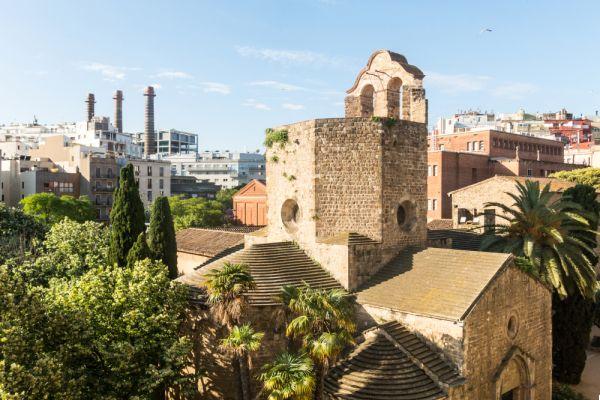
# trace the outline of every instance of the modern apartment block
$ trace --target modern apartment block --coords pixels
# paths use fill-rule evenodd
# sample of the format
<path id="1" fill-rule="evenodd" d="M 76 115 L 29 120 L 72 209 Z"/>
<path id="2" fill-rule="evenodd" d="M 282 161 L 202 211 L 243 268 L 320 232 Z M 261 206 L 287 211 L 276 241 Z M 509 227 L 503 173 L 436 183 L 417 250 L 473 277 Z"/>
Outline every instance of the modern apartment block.
<path id="1" fill-rule="evenodd" d="M 157 133 L 157 153 L 161 156 L 168 156 L 176 154 L 196 154 L 198 151 L 198 139 L 197 134 L 193 133 L 185 132 L 173 129 L 166 130 L 159 130 Z M 133 134 L 133 142 L 143 146 L 144 138 L 144 132 L 138 132 Z"/>
<path id="2" fill-rule="evenodd" d="M 556 171 L 577 169 L 583 166 L 576 164 L 568 164 L 564 162 L 564 147 L 561 141 L 533 136 L 491 130 L 473 131 L 440 135 L 428 135 L 428 220 L 452 217 L 452 203 L 448 193 L 496 175 L 541 177 L 545 177 Z"/>
<path id="3" fill-rule="evenodd" d="M 265 180 L 265 158 L 263 154 L 257 153 L 224 152 L 214 151 L 207 151 L 194 155 L 187 155 L 183 154 L 163 158 L 171 162 L 173 175 L 194 176 L 200 181 L 206 181 L 211 182 L 224 188 L 233 188 L 245 185 L 254 179 L 261 180 Z"/>
<path id="4" fill-rule="evenodd" d="M 0 161 L 0 200 L 9 206 L 17 206 L 20 200 L 31 194 L 40 193 L 53 193 L 57 195 L 70 195 L 78 198 L 80 191 L 80 176 L 79 172 L 67 172 L 62 170 L 47 158 L 32 159 L 29 157 L 22 157 L 20 158 L 4 159 Z"/>

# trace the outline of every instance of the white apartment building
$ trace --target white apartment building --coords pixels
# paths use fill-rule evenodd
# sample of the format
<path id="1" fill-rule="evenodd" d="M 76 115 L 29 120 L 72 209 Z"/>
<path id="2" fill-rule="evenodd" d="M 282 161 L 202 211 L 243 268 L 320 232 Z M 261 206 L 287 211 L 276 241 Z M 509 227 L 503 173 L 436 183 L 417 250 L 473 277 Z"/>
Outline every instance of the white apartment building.
<path id="1" fill-rule="evenodd" d="M 46 138 L 62 134 L 68 141 L 86 146 L 102 149 L 107 153 L 117 156 L 142 157 L 142 146 L 135 144 L 131 134 L 118 132 L 107 117 L 95 116 L 88 122 L 84 121 L 73 123 L 67 123 L 40 125 L 35 121 L 29 124 L 17 124 L 0 126 L 0 150 L 6 159 L 14 156 L 27 155 L 29 150 L 35 149 L 44 144 Z"/>
<path id="2" fill-rule="evenodd" d="M 160 157 L 164 157 L 179 154 L 190 154 L 195 155 L 198 151 L 198 138 L 197 134 L 188 132 L 181 131 L 174 129 L 170 129 L 166 130 L 159 130 L 156 135 L 157 139 L 157 152 Z M 138 144 L 143 148 L 144 136 L 143 131 L 132 134 L 134 142 Z"/>
<path id="3" fill-rule="evenodd" d="M 196 155 L 190 154 L 185 154 L 169 156 L 162 158 L 171 162 L 172 173 L 175 175 L 190 176 L 194 176 L 200 181 L 205 180 L 227 189 L 236 187 L 247 184 L 253 179 L 265 180 L 265 158 L 263 154 L 257 153 L 247 153 L 224 151 L 205 151 Z"/>

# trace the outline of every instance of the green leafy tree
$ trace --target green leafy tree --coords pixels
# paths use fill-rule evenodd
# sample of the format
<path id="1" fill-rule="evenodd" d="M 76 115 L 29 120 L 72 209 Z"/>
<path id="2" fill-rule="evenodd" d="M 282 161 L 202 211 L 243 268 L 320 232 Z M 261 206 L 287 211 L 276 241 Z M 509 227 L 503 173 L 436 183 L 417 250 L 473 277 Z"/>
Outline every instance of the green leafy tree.
<path id="1" fill-rule="evenodd" d="M 175 229 L 178 230 L 194 227 L 201 228 L 221 226 L 225 223 L 225 213 L 224 208 L 221 202 L 208 200 L 201 198 L 194 198 L 184 199 L 179 196 L 173 196 L 168 199 L 170 204 L 171 212 L 174 223 Z"/>
<path id="2" fill-rule="evenodd" d="M 79 199 L 68 195 L 64 195 L 59 197 L 51 193 L 38 193 L 27 196 L 20 201 L 21 207 L 25 213 L 34 217 L 38 220 L 47 224 L 54 224 L 66 218 L 79 222 L 83 222 L 95 219 L 96 213 L 90 199 L 86 196 L 81 196 Z"/>
<path id="3" fill-rule="evenodd" d="M 211 313 L 218 323 L 227 327 L 231 330 L 232 326 L 240 323 L 240 319 L 247 304 L 244 293 L 255 287 L 255 283 L 247 265 L 243 264 L 234 264 L 226 262 L 221 268 L 212 270 L 206 274 L 206 279 L 205 283 L 208 293 L 208 301 L 211 307 Z"/>
<path id="4" fill-rule="evenodd" d="M 120 170 L 120 177 L 119 186 L 116 190 L 114 196 L 114 203 L 110 215 L 110 261 L 120 266 L 125 266 L 127 255 L 140 233 L 145 230 L 145 220 L 144 207 L 139 195 L 139 189 L 134 177 L 133 165 L 128 164 Z"/>
<path id="5" fill-rule="evenodd" d="M 323 395 L 324 378 L 328 369 L 335 361 L 345 346 L 353 342 L 352 336 L 356 329 L 354 321 L 354 300 L 346 291 L 338 289 L 327 290 L 311 288 L 307 283 L 304 287 L 298 288 L 291 286 L 283 286 L 280 298 L 283 303 L 291 312 L 294 318 L 287 325 L 286 334 L 292 338 L 301 339 L 303 348 L 314 361 L 316 378 L 315 399 L 321 399 Z"/>
<path id="6" fill-rule="evenodd" d="M 232 209 L 233 205 L 233 196 L 239 191 L 240 187 L 235 187 L 237 188 L 226 189 L 222 189 L 218 191 L 216 195 L 216 199 L 222 206 L 224 210 L 227 210 Z"/>
<path id="7" fill-rule="evenodd" d="M 512 206 L 495 202 L 487 203 L 485 207 L 497 207 L 504 213 L 497 216 L 506 222 L 491 226 L 491 234 L 486 236 L 482 243 L 482 249 L 512 253 L 517 256 L 526 257 L 531 263 L 540 279 L 550 284 L 562 299 L 569 294 L 580 292 L 584 297 L 592 297 L 596 289 L 596 282 L 594 270 L 588 255 L 596 244 L 583 234 L 592 232 L 589 221 L 583 216 L 580 207 L 576 203 L 562 199 L 554 199 L 548 184 L 541 190 L 538 181 L 526 181 L 525 184 L 517 183 L 518 194 L 506 193 L 515 201 Z"/>
<path id="8" fill-rule="evenodd" d="M 17 257 L 23 259 L 26 253 L 32 251 L 37 243 L 42 240 L 46 231 L 46 226 L 17 208 L 7 207 L 4 203 L 0 203 L 0 264 L 11 258 Z"/>
<path id="9" fill-rule="evenodd" d="M 175 233 L 172 216 L 171 215 L 169 203 L 167 197 L 158 197 L 153 201 L 149 228 L 148 231 L 148 246 L 152 255 L 155 259 L 160 260 L 169 268 L 169 274 L 172 279 L 176 279 L 178 275 L 177 262 L 177 249 Z"/>
<path id="10" fill-rule="evenodd" d="M 148 260 L 136 262 L 132 268 L 113 266 L 91 270 L 78 279 L 69 281 L 53 280 L 44 298 L 50 313 L 57 315 L 79 315 L 83 322 L 85 330 L 90 335 L 82 345 L 94 356 L 94 363 L 77 366 L 81 374 L 88 378 L 95 394 L 88 398 L 109 399 L 145 399 L 153 397 L 163 397 L 165 388 L 174 385 L 186 385 L 192 378 L 184 373 L 188 365 L 188 357 L 191 347 L 187 339 L 178 337 L 187 301 L 187 291 L 184 286 L 170 280 L 166 266 L 160 262 Z"/>
<path id="11" fill-rule="evenodd" d="M 268 395 L 268 400 L 312 400 L 315 388 L 314 365 L 312 359 L 305 354 L 297 355 L 285 352 L 277 356 L 274 361 L 264 366 L 260 379 L 263 382 L 264 390 Z"/>
<path id="12" fill-rule="evenodd" d="M 251 392 L 249 354 L 258 350 L 260 346 L 264 333 L 260 332 L 255 332 L 249 324 L 245 324 L 240 326 L 234 326 L 227 337 L 221 340 L 221 347 L 235 355 L 239 363 L 239 368 L 240 374 L 239 378 L 242 390 L 242 400 L 251 400 Z"/>
<path id="13" fill-rule="evenodd" d="M 6 267 L 0 267 L 0 398 L 14 400 L 43 399 L 63 399 L 68 400 L 91 399 L 99 399 L 94 390 L 94 370 L 99 364 L 94 352 L 87 344 L 91 342 L 92 335 L 80 313 L 74 312 L 55 313 L 49 310 L 43 290 L 28 290 L 29 284 L 18 275 L 11 274 Z M 89 368 L 89 373 L 84 372 Z"/>
<path id="14" fill-rule="evenodd" d="M 583 168 L 570 171 L 563 171 L 557 172 L 549 176 L 551 177 L 572 182 L 579 184 L 588 185 L 593 186 L 595 189 L 600 190 L 600 168 L 587 167 L 589 168 Z"/>
<path id="15" fill-rule="evenodd" d="M 69 279 L 80 276 L 90 270 L 108 264 L 108 230 L 103 224 L 91 221 L 80 223 L 68 219 L 64 220 L 53 225 L 48 232 L 36 258 L 27 260 L 16 266 L 17 270 L 23 274 L 28 283 L 37 286 L 46 286 L 52 278 L 64 278 Z"/>
<path id="16" fill-rule="evenodd" d="M 131 267 L 137 262 L 148 258 L 152 258 L 151 252 L 148 246 L 145 232 L 143 232 L 138 235 L 138 237 L 136 241 L 130 250 L 127 256 L 127 266 Z"/>
<path id="17" fill-rule="evenodd" d="M 585 297 L 580 293 L 574 293 L 563 300 L 555 294 L 553 300 L 553 369 L 554 377 L 561 382 L 572 384 L 579 384 L 586 362 L 586 350 L 588 345 L 593 323 L 595 303 L 594 298 Z M 584 211 L 590 227 L 590 232 L 576 232 L 580 239 L 593 244 L 592 248 L 596 248 L 596 232 L 598 228 L 598 218 L 600 211 L 600 204 L 596 199 L 596 191 L 593 186 L 579 184 L 566 190 L 563 195 L 566 200 L 571 201 L 579 205 L 580 209 Z M 593 266 L 598 263 L 598 257 L 595 251 L 586 253 L 586 249 L 582 249 Z"/>

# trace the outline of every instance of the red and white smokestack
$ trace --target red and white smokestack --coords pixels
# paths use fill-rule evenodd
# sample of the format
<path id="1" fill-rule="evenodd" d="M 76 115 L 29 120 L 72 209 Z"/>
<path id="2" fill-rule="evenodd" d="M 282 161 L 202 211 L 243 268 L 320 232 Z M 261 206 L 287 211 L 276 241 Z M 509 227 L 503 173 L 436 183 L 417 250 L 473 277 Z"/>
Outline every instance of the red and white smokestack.
<path id="1" fill-rule="evenodd" d="M 156 95 L 152 86 L 148 86 L 144 91 L 144 96 L 146 97 L 145 108 L 145 122 L 144 145 L 144 152 L 146 156 L 149 156 L 156 153 L 156 138 L 154 126 L 154 98 Z"/>
<path id="2" fill-rule="evenodd" d="M 95 97 L 93 93 L 88 93 L 87 100 L 85 101 L 87 104 L 87 122 L 91 121 L 95 114 Z"/>
<path id="3" fill-rule="evenodd" d="M 123 97 L 123 93 L 121 90 L 117 90 L 113 98 L 115 101 L 115 114 L 114 119 L 115 123 L 115 127 L 118 133 L 122 133 L 123 131 L 122 116 L 122 103 L 124 99 Z"/>

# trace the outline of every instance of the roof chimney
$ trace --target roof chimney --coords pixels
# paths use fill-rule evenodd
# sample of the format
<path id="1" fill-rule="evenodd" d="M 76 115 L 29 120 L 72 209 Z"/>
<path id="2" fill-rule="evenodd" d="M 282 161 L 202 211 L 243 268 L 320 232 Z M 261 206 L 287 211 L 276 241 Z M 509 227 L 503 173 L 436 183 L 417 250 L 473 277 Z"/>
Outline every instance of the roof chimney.
<path id="1" fill-rule="evenodd" d="M 117 90 L 113 98 L 115 101 L 115 117 L 114 115 L 115 126 L 118 133 L 122 133 L 123 131 L 122 118 L 122 111 L 123 93 L 121 90 Z"/>
<path id="2" fill-rule="evenodd" d="M 145 123 L 144 146 L 144 152 L 147 157 L 151 155 L 156 153 L 156 139 L 154 125 L 154 100 L 155 94 L 153 86 L 148 86 L 144 91 L 144 96 L 146 97 L 145 108 Z"/>
<path id="3" fill-rule="evenodd" d="M 87 100 L 85 101 L 87 104 L 87 122 L 91 121 L 95 114 L 95 97 L 93 93 L 88 93 Z"/>

